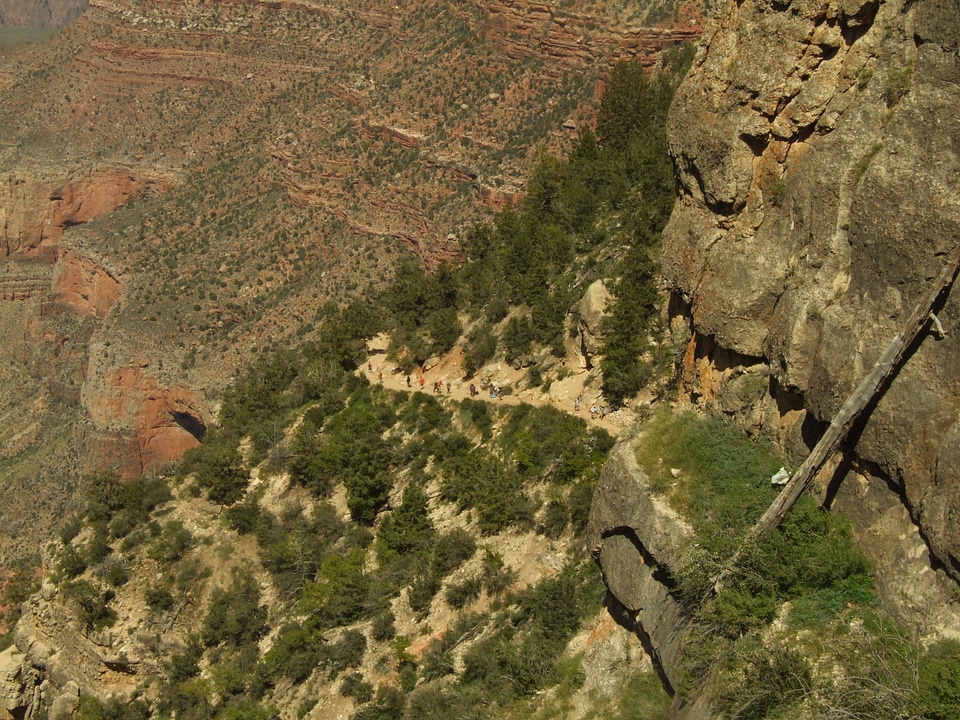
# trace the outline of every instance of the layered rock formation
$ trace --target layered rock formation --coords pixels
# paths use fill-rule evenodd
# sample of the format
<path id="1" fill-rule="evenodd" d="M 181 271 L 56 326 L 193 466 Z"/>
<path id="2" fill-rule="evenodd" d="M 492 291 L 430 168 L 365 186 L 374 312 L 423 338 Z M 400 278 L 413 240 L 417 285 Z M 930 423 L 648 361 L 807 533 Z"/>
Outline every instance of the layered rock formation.
<path id="1" fill-rule="evenodd" d="M 683 389 L 696 401 L 725 411 L 751 430 L 773 433 L 799 461 L 882 351 L 941 268 L 944 258 L 960 241 L 960 119 L 960 13 L 954 0 L 879 3 L 871 0 L 815 0 L 774 3 L 746 0 L 721 4 L 705 34 L 704 45 L 677 96 L 670 122 L 671 147 L 679 169 L 681 192 L 665 235 L 664 270 L 674 294 L 672 321 L 691 332 L 682 378 Z M 876 564 L 882 595 L 902 616 L 933 626 L 942 624 L 937 610 L 947 588 L 930 567 L 941 567 L 960 578 L 960 471 L 956 462 L 960 437 L 960 305 L 954 288 L 936 309 L 944 334 L 926 333 L 909 352 L 902 368 L 847 442 L 833 482 L 820 488 L 828 501 L 850 513 Z"/>
<path id="2" fill-rule="evenodd" d="M 21 169 L 5 178 L 0 185 L 0 257 L 19 256 L 34 258 L 50 263 L 57 260 L 57 248 L 67 228 L 88 222 L 142 197 L 168 190 L 172 184 L 171 178 L 147 174 L 122 167 L 104 167 L 91 170 L 65 168 L 56 175 L 34 175 Z"/>

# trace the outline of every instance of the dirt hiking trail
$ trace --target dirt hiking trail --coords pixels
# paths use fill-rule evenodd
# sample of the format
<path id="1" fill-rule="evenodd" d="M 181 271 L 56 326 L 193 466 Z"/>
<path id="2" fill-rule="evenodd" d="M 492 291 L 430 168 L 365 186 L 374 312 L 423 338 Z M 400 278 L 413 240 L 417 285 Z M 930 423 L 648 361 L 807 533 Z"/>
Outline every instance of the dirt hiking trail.
<path id="1" fill-rule="evenodd" d="M 576 367 L 569 357 L 560 363 L 570 371 L 565 376 L 539 387 L 530 387 L 527 368 L 517 369 L 504 362 L 487 363 L 472 379 L 463 380 L 463 350 L 458 347 L 445 355 L 429 360 L 424 371 L 410 373 L 408 388 L 407 377 L 396 364 L 388 360 L 386 354 L 388 338 L 379 336 L 368 342 L 368 359 L 357 373 L 363 373 L 372 384 L 381 384 L 388 389 L 407 392 L 421 392 L 440 395 L 459 401 L 470 396 L 470 384 L 474 384 L 478 392 L 473 399 L 510 405 L 525 403 L 536 406 L 551 405 L 559 410 L 584 419 L 591 427 L 600 427 L 615 436 L 635 422 L 636 414 L 632 408 L 623 407 L 600 418 L 600 409 L 609 405 L 601 393 L 600 382 L 596 372 Z M 501 395 L 491 397 L 490 383 L 505 390 Z M 652 398 L 640 397 L 637 404 L 649 404 Z M 598 409 L 595 417 L 591 418 L 591 409 L 594 405 Z M 435 393 L 434 382 L 439 382 L 441 391 Z M 577 397 L 581 398 L 578 411 L 575 402 Z"/>

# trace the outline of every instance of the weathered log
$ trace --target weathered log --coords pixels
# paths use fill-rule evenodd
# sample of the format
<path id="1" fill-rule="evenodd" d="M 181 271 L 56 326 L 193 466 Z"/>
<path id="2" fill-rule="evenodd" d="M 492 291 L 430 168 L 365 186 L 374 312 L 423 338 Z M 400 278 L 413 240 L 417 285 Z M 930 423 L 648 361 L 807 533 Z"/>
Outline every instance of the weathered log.
<path id="1" fill-rule="evenodd" d="M 764 533 L 777 527 L 802 494 L 806 491 L 826 461 L 837 449 L 854 423 L 876 395 L 882 394 L 885 381 L 899 365 L 906 350 L 913 342 L 933 316 L 933 308 L 941 294 L 952 284 L 960 268 L 960 244 L 948 255 L 948 260 L 926 295 L 921 299 L 900 330 L 889 343 L 872 368 L 845 402 L 820 440 L 791 479 L 746 536 L 740 546 L 713 582 L 711 594 L 719 592 L 735 568 L 743 552 Z M 934 324 L 942 335 L 942 328 L 938 321 Z"/>

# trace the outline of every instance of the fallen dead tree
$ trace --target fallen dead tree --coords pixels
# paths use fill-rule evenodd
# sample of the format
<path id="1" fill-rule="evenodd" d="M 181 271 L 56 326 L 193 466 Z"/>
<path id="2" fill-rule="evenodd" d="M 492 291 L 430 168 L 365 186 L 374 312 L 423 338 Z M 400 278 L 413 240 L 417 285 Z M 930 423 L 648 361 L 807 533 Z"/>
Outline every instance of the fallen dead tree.
<path id="1" fill-rule="evenodd" d="M 779 526 L 785 516 L 811 484 L 824 464 L 836 451 L 853 425 L 874 398 L 879 397 L 885 388 L 885 382 L 899 366 L 905 353 L 929 322 L 939 336 L 943 337 L 943 329 L 933 311 L 938 300 L 953 283 L 960 268 L 960 244 L 948 257 L 947 261 L 928 292 L 921 299 L 900 330 L 889 343 L 872 368 L 845 402 L 817 444 L 794 475 L 755 525 L 750 529 L 739 547 L 713 581 L 706 599 L 717 594 L 735 570 L 744 551 L 763 535 Z"/>

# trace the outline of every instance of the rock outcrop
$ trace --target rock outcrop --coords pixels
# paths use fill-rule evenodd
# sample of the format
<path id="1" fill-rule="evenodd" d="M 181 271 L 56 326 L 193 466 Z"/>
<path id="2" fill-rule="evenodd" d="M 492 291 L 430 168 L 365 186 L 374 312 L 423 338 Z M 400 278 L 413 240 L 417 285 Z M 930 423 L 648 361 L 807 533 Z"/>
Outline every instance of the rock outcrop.
<path id="1" fill-rule="evenodd" d="M 169 190 L 173 182 L 167 177 L 139 173 L 126 168 L 108 167 L 92 171 L 68 171 L 65 175 L 52 177 L 35 176 L 29 173 L 13 173 L 0 183 L 0 258 L 15 255 L 37 258 L 52 263 L 57 259 L 56 250 L 66 228 L 84 223 L 119 208 L 140 197 Z"/>
<path id="2" fill-rule="evenodd" d="M 643 439 L 631 436 L 620 439 L 604 467 L 593 499 L 586 536 L 588 545 L 601 568 L 607 587 L 624 609 L 646 644 L 648 650 L 672 689 L 677 687 L 679 680 L 678 662 L 686 623 L 680 604 L 670 595 L 669 568 L 678 566 L 685 548 L 693 539 L 693 530 L 664 500 L 651 492 L 649 480 L 636 461 L 636 443 Z"/>
<path id="3" fill-rule="evenodd" d="M 577 352 L 581 368 L 592 368 L 594 364 L 594 357 L 599 347 L 601 336 L 600 328 L 608 305 L 612 297 L 603 280 L 597 280 L 588 287 L 577 307 L 579 317 L 577 345 Z"/>
<path id="4" fill-rule="evenodd" d="M 122 292 L 122 286 L 118 279 L 107 269 L 91 258 L 71 249 L 62 252 L 54 271 L 53 290 L 54 302 L 65 304 L 79 315 L 98 317 L 103 318 L 120 299 Z"/>
<path id="5" fill-rule="evenodd" d="M 726 412 L 751 430 L 772 433 L 799 460 L 870 367 L 941 268 L 942 258 L 960 242 L 960 83 L 960 13 L 955 1 L 796 0 L 777 3 L 747 0 L 720 4 L 704 35 L 704 44 L 674 103 L 668 130 L 682 188 L 664 238 L 664 270 L 674 294 L 673 327 L 688 325 L 690 340 L 681 383 L 693 399 Z M 944 335 L 928 333 L 911 350 L 902 368 L 847 443 L 837 479 L 821 492 L 853 515 L 858 531 L 871 537 L 865 548 L 880 566 L 906 542 L 922 558 L 928 542 L 934 563 L 960 578 L 960 424 L 960 305 L 955 287 L 937 308 Z M 915 619 L 924 612 L 903 599 L 881 570 L 880 593 L 903 617 Z M 902 497 L 905 516 L 885 528 L 876 522 L 876 507 L 899 505 Z M 891 496 L 871 510 L 862 497 Z"/>
<path id="6" fill-rule="evenodd" d="M 89 0 L 0 0 L 0 27 L 8 26 L 13 27 L 60 28 L 80 15 L 89 6 Z"/>
<path id="7" fill-rule="evenodd" d="M 161 385 L 146 367 L 134 366 L 101 368 L 95 358 L 89 382 L 85 383 L 81 399 L 96 430 L 121 452 L 114 455 L 122 460 L 122 473 L 129 477 L 181 458 L 185 451 L 200 444 L 210 420 L 209 414 L 197 394 L 183 384 Z"/>

